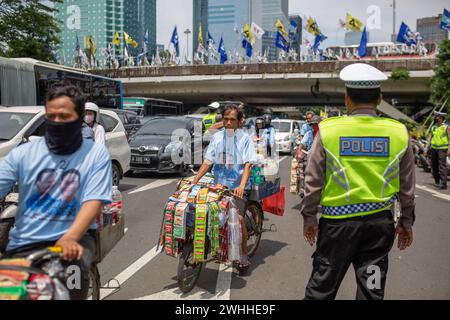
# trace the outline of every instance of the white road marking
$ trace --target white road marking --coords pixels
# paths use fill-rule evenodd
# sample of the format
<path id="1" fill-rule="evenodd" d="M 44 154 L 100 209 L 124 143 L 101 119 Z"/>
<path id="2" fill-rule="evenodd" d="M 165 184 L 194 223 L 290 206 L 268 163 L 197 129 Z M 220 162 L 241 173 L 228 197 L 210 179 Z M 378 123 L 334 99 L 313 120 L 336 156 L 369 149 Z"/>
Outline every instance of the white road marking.
<path id="1" fill-rule="evenodd" d="M 129 228 L 125 228 L 124 231 L 124 233 L 127 233 L 128 229 Z"/>
<path id="2" fill-rule="evenodd" d="M 210 292 L 206 291 L 198 286 L 194 287 L 192 291 L 188 293 L 184 293 L 180 291 L 178 287 L 169 289 L 149 295 L 133 299 L 134 300 L 230 300 L 230 291 L 232 276 L 232 265 L 224 264 L 220 264 L 215 292 L 214 294 Z"/>
<path id="3" fill-rule="evenodd" d="M 232 273 L 233 268 L 231 264 L 225 264 L 221 263 L 219 267 L 219 271 L 217 281 L 215 293 L 215 300 L 230 300 Z"/>
<path id="4" fill-rule="evenodd" d="M 430 193 L 435 197 L 445 200 L 450 201 L 450 195 L 447 195 L 440 192 L 436 190 L 430 189 L 429 187 L 421 185 L 416 184 L 416 187 L 419 189 L 426 191 Z"/>
<path id="5" fill-rule="evenodd" d="M 284 156 L 279 160 L 279 164 L 280 163 L 286 159 L 287 157 L 288 159 L 288 156 Z"/>
<path id="6" fill-rule="evenodd" d="M 153 248 L 132 264 L 119 274 L 111 279 L 115 279 L 109 283 L 114 286 L 117 281 L 121 286 L 136 273 L 148 263 L 157 256 L 160 252 L 161 246 L 158 251 L 156 246 Z M 104 299 L 115 291 L 117 289 L 101 289 L 100 295 L 100 299 Z"/>
<path id="7" fill-rule="evenodd" d="M 152 182 L 142 187 L 128 193 L 128 194 L 132 194 L 149 190 L 160 187 L 166 185 L 170 184 L 178 180 L 179 179 L 159 179 L 157 180 Z"/>

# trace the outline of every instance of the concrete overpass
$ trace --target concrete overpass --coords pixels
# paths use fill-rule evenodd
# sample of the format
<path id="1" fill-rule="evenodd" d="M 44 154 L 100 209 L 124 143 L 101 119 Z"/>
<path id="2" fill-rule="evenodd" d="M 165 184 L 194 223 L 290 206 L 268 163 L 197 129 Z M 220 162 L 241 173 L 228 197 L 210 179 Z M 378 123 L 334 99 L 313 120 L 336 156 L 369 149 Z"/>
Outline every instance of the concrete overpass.
<path id="1" fill-rule="evenodd" d="M 200 65 L 157 67 L 130 67 L 113 70 L 91 70 L 94 73 L 123 80 L 125 96 L 137 96 L 158 97 L 173 100 L 183 101 L 187 106 L 202 105 L 215 100 L 236 100 L 243 101 L 250 105 L 260 106 L 319 105 L 342 105 L 345 87 L 338 77 L 341 68 L 355 61 L 329 61 L 325 62 L 302 62 L 258 64 L 214 65 Z M 433 70 L 436 64 L 436 59 L 428 58 L 416 58 L 389 60 L 363 60 L 380 69 L 390 76 L 392 71 L 398 68 L 404 68 L 410 71 L 410 80 L 394 80 L 390 79 L 384 83 L 382 89 L 386 100 L 396 99 L 399 105 L 423 106 L 428 105 L 429 91 L 429 80 L 434 74 Z"/>

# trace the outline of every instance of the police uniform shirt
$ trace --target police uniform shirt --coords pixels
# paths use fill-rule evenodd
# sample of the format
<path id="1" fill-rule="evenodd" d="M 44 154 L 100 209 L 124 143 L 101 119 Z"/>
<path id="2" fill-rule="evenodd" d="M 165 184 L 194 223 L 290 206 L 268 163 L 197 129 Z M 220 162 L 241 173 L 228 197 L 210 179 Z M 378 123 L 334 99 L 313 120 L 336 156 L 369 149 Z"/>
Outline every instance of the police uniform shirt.
<path id="1" fill-rule="evenodd" d="M 302 203 L 301 213 L 303 215 L 305 227 L 312 225 L 317 224 L 317 219 L 318 207 L 321 201 L 321 194 L 324 187 L 326 174 L 326 157 L 319 130 L 312 147 L 308 155 L 308 162 L 305 177 L 305 196 Z M 400 190 L 398 195 L 401 206 L 401 216 L 399 224 L 405 227 L 410 227 L 413 225 L 415 218 L 414 210 L 415 206 L 414 202 L 415 198 L 414 194 L 415 190 L 415 164 L 413 150 L 410 142 L 408 142 L 408 148 L 400 163 Z M 367 109 L 359 109 L 349 116 L 367 115 L 376 116 L 375 110 Z"/>

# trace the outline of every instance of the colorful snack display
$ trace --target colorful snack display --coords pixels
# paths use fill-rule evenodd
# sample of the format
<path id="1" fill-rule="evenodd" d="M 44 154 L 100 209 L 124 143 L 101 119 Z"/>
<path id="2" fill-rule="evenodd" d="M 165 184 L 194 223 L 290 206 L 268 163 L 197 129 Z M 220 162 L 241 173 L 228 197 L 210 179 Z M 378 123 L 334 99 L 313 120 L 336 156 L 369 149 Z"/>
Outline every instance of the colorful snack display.
<path id="1" fill-rule="evenodd" d="M 209 192 L 208 188 L 201 188 L 197 195 L 196 203 L 199 204 L 206 204 L 208 196 L 208 192 Z"/>
<path id="2" fill-rule="evenodd" d="M 185 238 L 185 234 L 186 230 L 185 219 L 188 207 L 188 203 L 178 203 L 175 210 L 174 220 L 173 227 L 173 237 L 177 239 L 181 239 L 184 240 Z"/>
<path id="3" fill-rule="evenodd" d="M 194 234 L 194 253 L 193 260 L 199 262 L 204 261 L 205 255 L 205 246 L 206 230 L 207 224 L 206 226 L 207 212 L 207 206 L 202 204 L 197 204 L 196 209 L 196 216 Z"/>

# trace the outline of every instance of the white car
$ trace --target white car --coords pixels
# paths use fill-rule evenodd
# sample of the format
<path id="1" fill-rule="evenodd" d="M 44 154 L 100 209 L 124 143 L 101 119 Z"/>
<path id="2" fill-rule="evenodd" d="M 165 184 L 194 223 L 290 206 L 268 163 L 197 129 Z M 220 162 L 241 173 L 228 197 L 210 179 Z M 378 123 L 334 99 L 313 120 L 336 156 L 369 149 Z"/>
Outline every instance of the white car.
<path id="1" fill-rule="evenodd" d="M 45 135 L 45 129 L 44 120 L 45 108 L 42 106 L 33 106 L 29 107 L 12 107 L 0 108 L 0 160 L 6 156 L 12 149 L 21 144 Z M 108 148 L 112 162 L 112 168 L 113 184 L 118 185 L 124 173 L 128 171 L 130 167 L 131 152 L 127 139 L 125 129 L 120 119 L 115 112 L 108 110 L 100 109 L 100 122 L 105 129 L 106 135 L 106 144 Z"/>
<path id="2" fill-rule="evenodd" d="M 293 146 L 292 140 L 291 138 L 293 134 L 295 129 L 300 129 L 297 121 L 293 120 L 285 119 L 274 119 L 271 123 L 275 130 L 275 140 L 276 150 L 281 153 L 291 153 Z"/>

